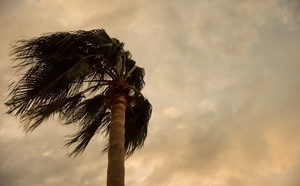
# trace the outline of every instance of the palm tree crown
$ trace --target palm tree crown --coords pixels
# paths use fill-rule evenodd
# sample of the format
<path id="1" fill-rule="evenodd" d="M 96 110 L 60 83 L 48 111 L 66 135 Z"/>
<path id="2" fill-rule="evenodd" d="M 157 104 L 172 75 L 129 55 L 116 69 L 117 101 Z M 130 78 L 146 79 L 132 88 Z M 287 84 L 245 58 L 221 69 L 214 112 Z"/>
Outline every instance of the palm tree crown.
<path id="1" fill-rule="evenodd" d="M 126 96 L 125 133 L 125 152 L 127 156 L 131 155 L 136 149 L 143 146 L 147 133 L 147 127 L 151 115 L 152 107 L 148 100 L 140 93 L 144 85 L 144 69 L 137 66 L 135 61 L 131 59 L 131 54 L 123 49 L 124 44 L 116 39 L 110 38 L 103 29 L 98 29 L 87 31 L 61 32 L 44 35 L 40 37 L 28 40 L 20 40 L 14 45 L 12 54 L 20 63 L 15 66 L 18 70 L 20 78 L 12 83 L 8 100 L 6 104 L 9 108 L 8 112 L 20 117 L 26 132 L 32 131 L 51 116 L 56 114 L 62 119 L 64 124 L 78 123 L 80 130 L 75 134 L 71 135 L 65 146 L 77 145 L 70 155 L 76 156 L 84 151 L 92 137 L 97 133 L 102 132 L 108 135 L 110 120 L 110 106 L 116 96 L 121 95 Z M 24 70 L 26 74 L 20 74 Z"/>

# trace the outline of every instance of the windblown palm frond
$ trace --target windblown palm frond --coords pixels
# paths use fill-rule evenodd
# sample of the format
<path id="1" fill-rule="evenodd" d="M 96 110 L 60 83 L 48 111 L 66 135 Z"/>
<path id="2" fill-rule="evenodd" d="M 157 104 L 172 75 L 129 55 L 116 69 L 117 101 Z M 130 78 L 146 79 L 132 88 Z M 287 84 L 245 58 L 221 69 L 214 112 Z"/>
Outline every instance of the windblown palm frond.
<path id="1" fill-rule="evenodd" d="M 14 114 L 22 119 L 25 131 L 31 131 L 33 130 L 52 115 L 57 114 L 65 121 L 65 124 L 75 123 L 79 123 L 80 131 L 72 136 L 65 146 L 69 146 L 77 142 L 78 145 L 71 154 L 75 156 L 83 152 L 92 137 L 101 130 L 106 133 L 109 129 L 109 103 L 106 101 L 110 86 L 115 85 L 125 87 L 134 100 L 128 107 L 126 114 L 125 139 L 125 150 L 128 155 L 132 154 L 135 149 L 142 146 L 147 133 L 147 127 L 151 112 L 151 104 L 139 93 L 133 93 L 136 91 L 141 91 L 144 85 L 144 69 L 136 66 L 136 62 L 131 59 L 131 54 L 123 49 L 124 44 L 114 38 L 110 38 L 103 29 L 98 29 L 89 31 L 60 32 L 44 35 L 40 37 L 29 40 L 22 40 L 17 42 L 13 49 L 12 55 L 15 56 L 15 61 L 21 61 L 15 67 L 19 73 L 19 79 L 12 83 L 8 101 L 5 103 L 9 108 L 8 113 Z M 20 74 L 23 70 L 27 70 L 25 74 Z"/>
<path id="2" fill-rule="evenodd" d="M 100 94 L 92 98 L 84 100 L 75 107 L 68 112 L 63 115 L 66 119 L 66 124 L 79 123 L 80 130 L 78 133 L 68 136 L 71 138 L 67 142 L 66 146 L 70 146 L 75 143 L 78 143 L 77 147 L 71 152 L 70 156 L 76 156 L 83 152 L 87 146 L 92 137 L 103 129 L 104 131 L 108 131 L 110 118 L 110 113 L 108 110 L 108 106 L 105 100 L 105 96 Z"/>
<path id="3" fill-rule="evenodd" d="M 152 107 L 149 101 L 146 99 L 140 94 L 136 94 L 134 101 L 130 108 L 129 107 L 126 111 L 125 118 L 126 116 L 125 123 L 125 149 L 127 156 L 128 156 L 132 155 L 137 148 L 141 148 L 142 147 L 147 136 L 147 130 L 152 111 Z"/>

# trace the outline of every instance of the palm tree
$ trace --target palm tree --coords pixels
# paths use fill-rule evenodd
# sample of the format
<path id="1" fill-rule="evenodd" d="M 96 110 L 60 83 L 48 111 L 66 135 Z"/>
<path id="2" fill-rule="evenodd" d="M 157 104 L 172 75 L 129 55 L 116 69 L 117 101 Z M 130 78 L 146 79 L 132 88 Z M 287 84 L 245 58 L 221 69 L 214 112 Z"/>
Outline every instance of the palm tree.
<path id="1" fill-rule="evenodd" d="M 32 131 L 51 116 L 56 115 L 61 119 L 63 124 L 78 124 L 80 129 L 77 133 L 70 136 L 65 146 L 77 144 L 70 155 L 75 157 L 84 151 L 92 137 L 97 133 L 109 136 L 108 144 L 103 150 L 108 152 L 107 186 L 123 186 L 125 174 L 124 160 L 131 155 L 138 148 L 142 147 L 146 138 L 148 123 L 151 115 L 152 107 L 148 100 L 140 93 L 144 85 L 144 69 L 137 66 L 135 61 L 131 57 L 130 52 L 124 50 L 124 44 L 115 38 L 111 38 L 102 28 L 88 31 L 59 32 L 47 34 L 40 37 L 27 40 L 20 40 L 13 46 L 12 55 L 15 56 L 14 61 L 21 61 L 13 67 L 17 69 L 18 79 L 11 84 L 10 91 L 6 104 L 9 108 L 8 113 L 20 117 L 22 125 L 26 132 Z"/>

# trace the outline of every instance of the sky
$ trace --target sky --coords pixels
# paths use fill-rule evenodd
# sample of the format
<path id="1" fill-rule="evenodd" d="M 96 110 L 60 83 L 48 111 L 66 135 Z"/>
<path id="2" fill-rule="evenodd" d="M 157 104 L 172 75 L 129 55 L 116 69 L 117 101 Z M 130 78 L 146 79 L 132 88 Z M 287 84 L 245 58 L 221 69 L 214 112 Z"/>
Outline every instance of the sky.
<path id="1" fill-rule="evenodd" d="M 25 134 L 20 126 L 20 120 L 5 113 L 7 109 L 4 105 L 9 84 L 15 79 L 15 72 L 12 68 L 11 46 L 15 41 L 39 36 L 45 33 L 60 31 L 87 30 L 104 28 L 110 36 L 116 38 L 125 43 L 125 49 L 131 51 L 134 61 L 146 70 L 144 94 L 153 105 L 153 111 L 148 130 L 148 136 L 143 148 L 126 160 L 126 186 L 192 186 L 196 185 L 211 186 L 300 186 L 300 114 L 300 51 L 300 0 L 200 0 L 151 0 L 114 0 L 0 0 L 0 115 L 0 186 L 52 186 L 62 185 L 85 186 L 106 185 L 107 154 L 100 154 L 107 140 L 100 135 L 95 136 L 83 154 L 76 158 L 67 158 L 72 149 L 62 148 L 67 135 L 77 132 L 75 126 L 62 126 L 55 118 L 45 123 L 30 134 Z"/>

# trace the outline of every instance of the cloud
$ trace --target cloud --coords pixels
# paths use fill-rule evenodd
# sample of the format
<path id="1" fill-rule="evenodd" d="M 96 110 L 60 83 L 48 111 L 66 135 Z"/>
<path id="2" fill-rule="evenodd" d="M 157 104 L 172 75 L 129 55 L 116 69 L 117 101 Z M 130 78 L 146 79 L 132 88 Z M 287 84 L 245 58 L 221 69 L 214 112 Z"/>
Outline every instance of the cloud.
<path id="1" fill-rule="evenodd" d="M 68 158 L 66 149 L 62 149 L 64 136 L 65 135 L 72 132 L 70 128 L 43 126 L 29 135 L 19 134 L 18 138 L 7 138 L 1 134 L 1 143 L 0 145 L 2 150 L 0 156 L 1 165 L 0 170 L 1 184 L 6 185 L 43 185 L 47 186 L 54 185 L 66 185 L 70 184 L 75 185 L 79 183 L 87 185 L 94 185 L 100 183 L 104 184 L 106 181 L 106 156 L 100 157 L 101 147 L 105 146 L 94 141 L 92 141 L 84 156 L 79 157 L 75 159 Z M 90 150 L 94 151 L 93 153 L 89 153 Z"/>
<path id="2" fill-rule="evenodd" d="M 297 175 L 300 168 L 299 160 L 300 150 L 297 145 L 299 126 L 299 58 L 299 34 L 297 34 L 298 20 L 296 1 L 165 1 L 129 1 L 88 1 L 28 1 L 5 2 L 5 11 L 1 11 L 0 25 L 4 28 L 0 32 L 2 40 L 0 52 L 2 61 L 0 71 L 3 77 L 0 81 L 1 97 L 5 100 L 6 88 L 13 77 L 13 71 L 8 70 L 11 65 L 8 55 L 10 49 L 8 44 L 17 39 L 34 37 L 46 32 L 79 29 L 105 28 L 112 37 L 116 37 L 126 43 L 125 48 L 131 51 L 138 64 L 146 69 L 146 86 L 143 92 L 153 105 L 154 109 L 145 146 L 126 161 L 126 185 L 163 185 L 210 185 L 214 186 L 257 185 L 297 185 L 300 181 Z M 2 150 L 0 154 L 0 180 L 7 185 L 84 185 L 105 184 L 106 170 L 106 155 L 100 156 L 104 141 L 97 135 L 84 154 L 77 159 L 67 159 L 67 150 L 61 148 L 65 135 L 74 132 L 74 128 L 59 127 L 55 119 L 26 137 L 18 128 L 19 122 L 6 115 L 1 118 L 0 146 Z M 1 111 L 5 112 L 5 106 L 0 106 Z"/>
<path id="3" fill-rule="evenodd" d="M 286 24 L 287 25 L 289 29 L 296 30 L 300 29 L 299 28 L 300 18 L 300 5 L 299 1 L 295 0 L 289 0 L 285 1 L 279 0 L 280 12 L 280 16 L 282 20 L 282 22 Z"/>

